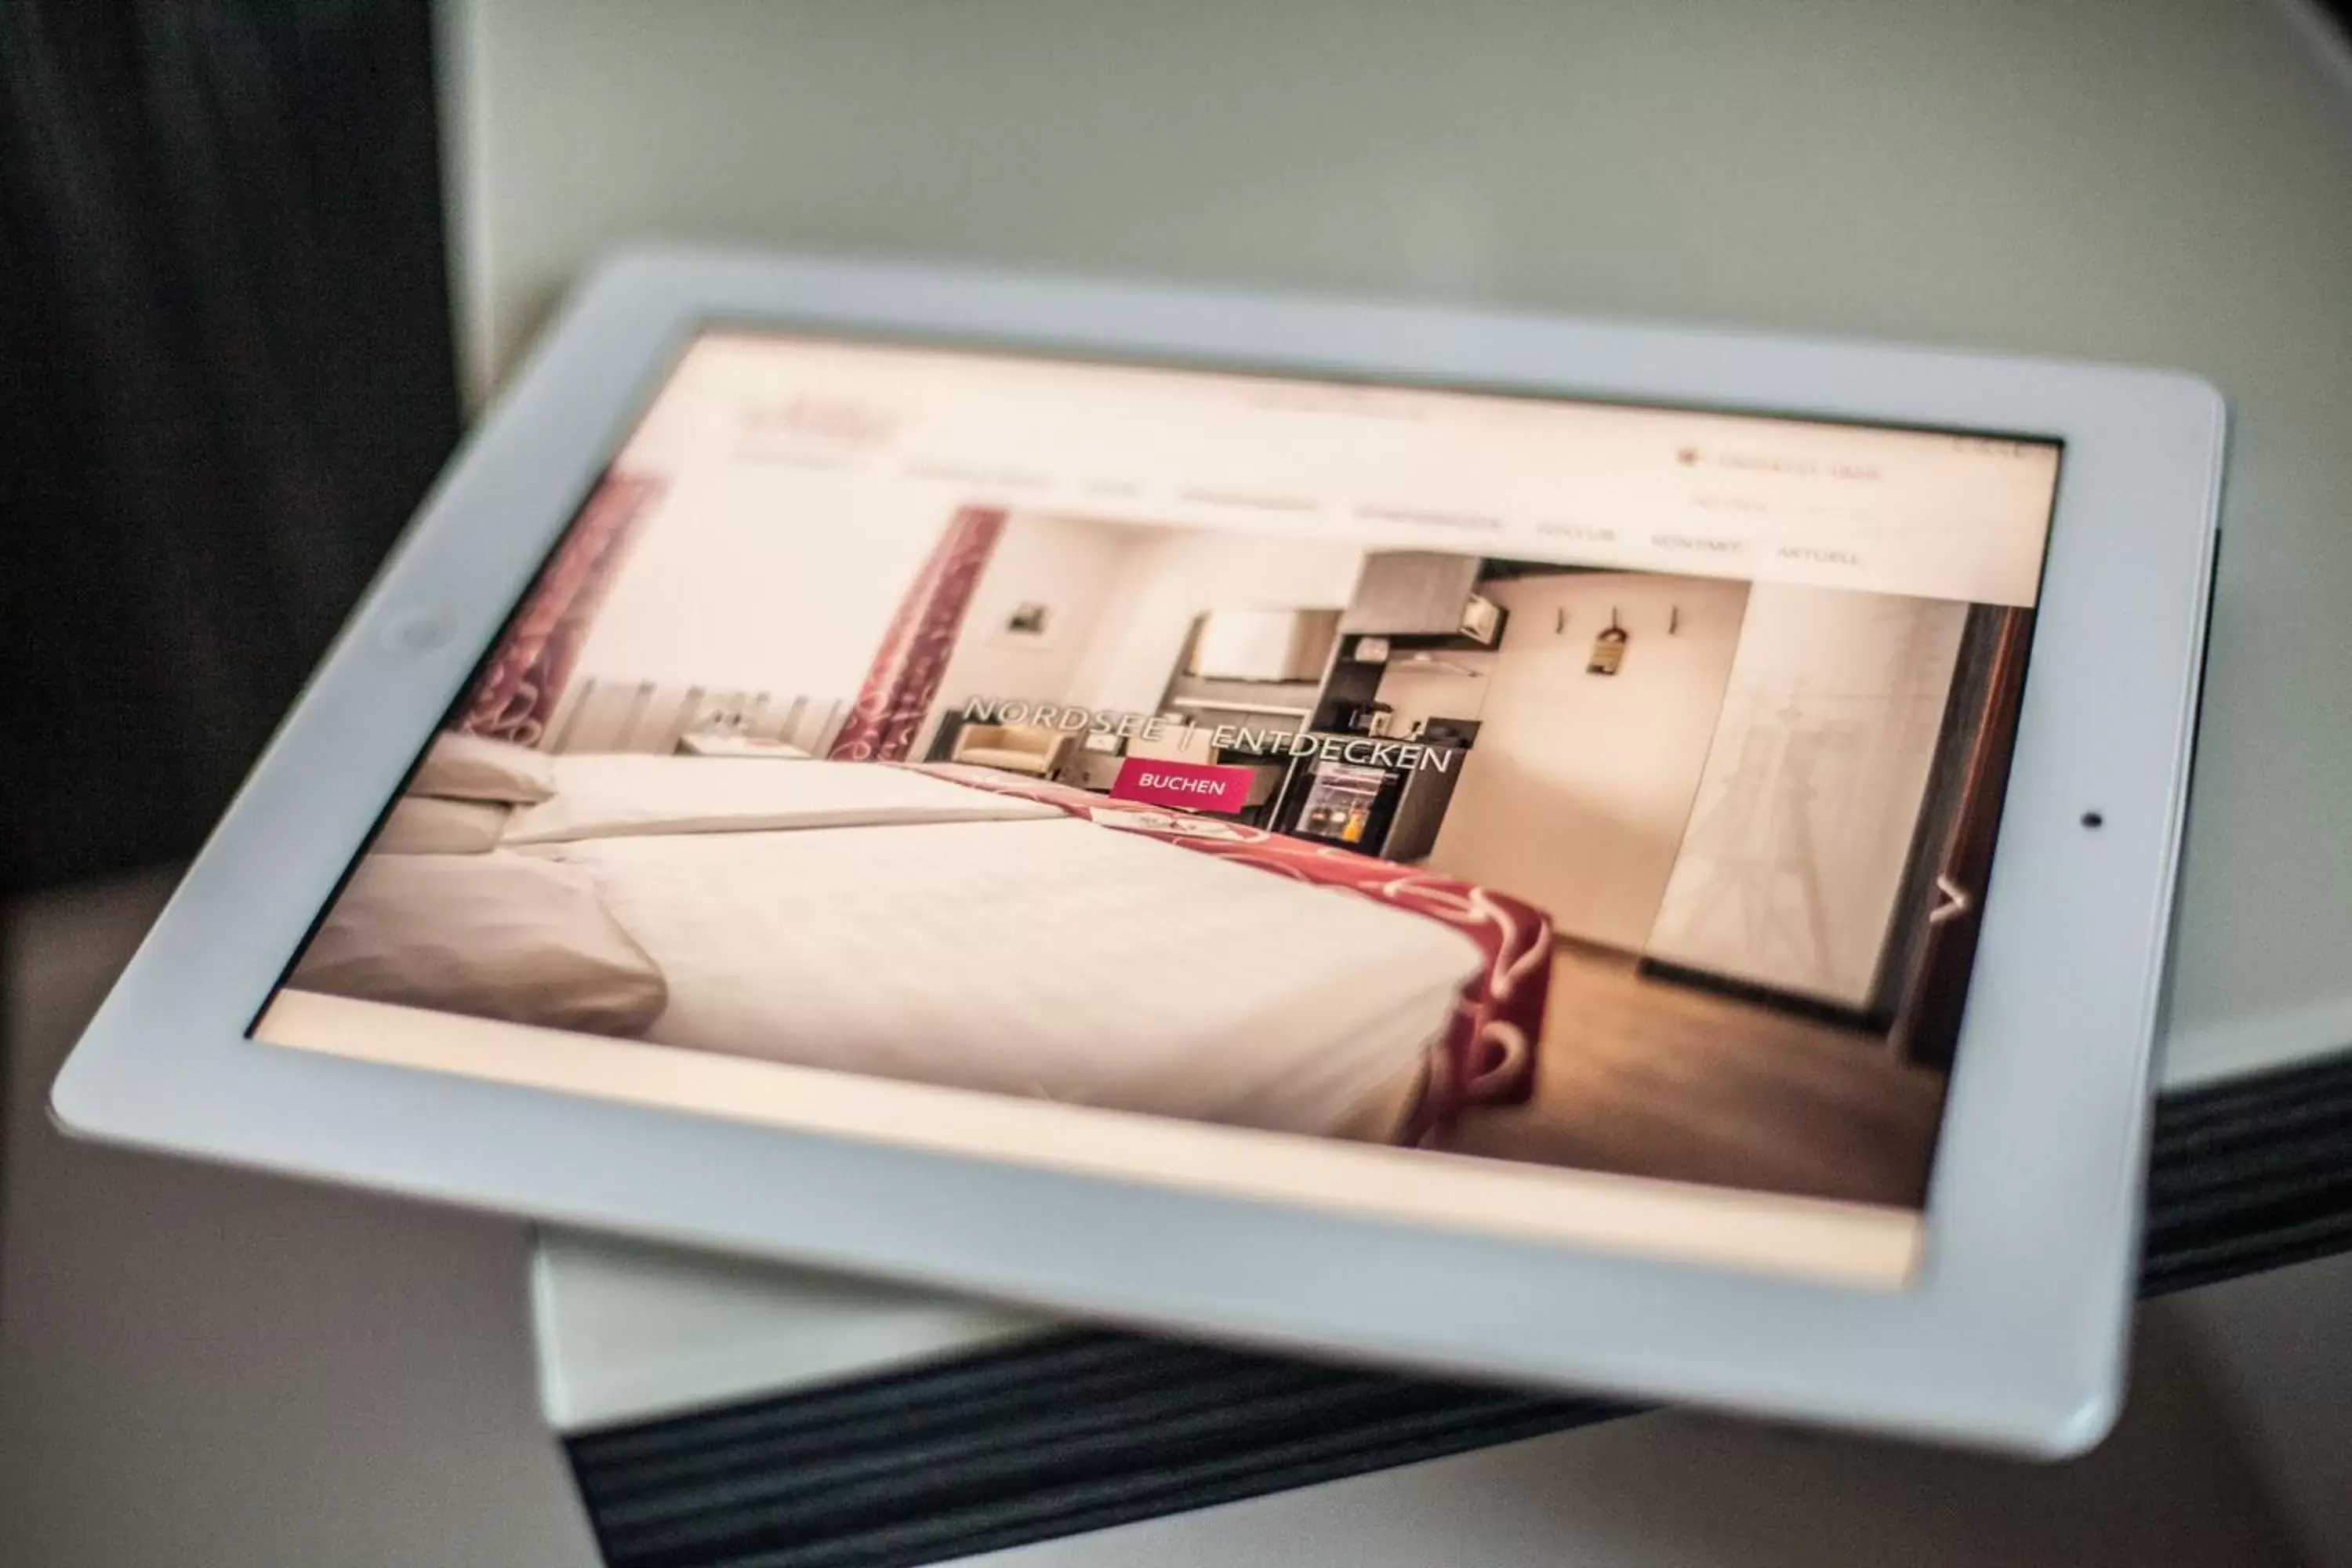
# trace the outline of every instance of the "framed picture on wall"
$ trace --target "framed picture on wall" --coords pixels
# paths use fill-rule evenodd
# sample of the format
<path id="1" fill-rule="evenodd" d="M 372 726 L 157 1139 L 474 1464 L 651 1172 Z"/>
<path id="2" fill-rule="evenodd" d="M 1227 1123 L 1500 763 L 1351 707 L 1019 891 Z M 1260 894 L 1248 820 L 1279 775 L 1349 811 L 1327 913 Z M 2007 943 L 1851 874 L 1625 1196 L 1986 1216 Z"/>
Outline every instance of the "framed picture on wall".
<path id="1" fill-rule="evenodd" d="M 991 640 L 1000 647 L 1044 651 L 1055 646 L 1061 617 L 1055 606 L 1043 601 L 1024 600 L 1017 602 L 1005 611 Z"/>

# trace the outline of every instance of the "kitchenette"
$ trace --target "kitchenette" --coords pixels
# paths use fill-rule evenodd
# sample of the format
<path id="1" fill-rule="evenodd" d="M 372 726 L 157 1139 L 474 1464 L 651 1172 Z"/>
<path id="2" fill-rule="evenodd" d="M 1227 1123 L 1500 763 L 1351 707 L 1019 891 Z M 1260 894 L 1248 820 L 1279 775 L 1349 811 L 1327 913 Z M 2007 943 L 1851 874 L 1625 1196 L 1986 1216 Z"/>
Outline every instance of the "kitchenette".
<path id="1" fill-rule="evenodd" d="M 1202 616 L 1171 683 L 1164 711 L 1181 725 L 1158 741 L 1129 741 L 1123 753 L 1249 770 L 1252 781 L 1244 819 L 1289 836 L 1394 861 L 1416 862 L 1431 853 L 1477 732 L 1480 687 L 1506 629 L 1507 615 L 1479 590 L 1489 563 L 1480 558 L 1420 552 L 1370 553 L 1347 606 L 1213 610 Z M 1087 783 L 1117 773 L 1100 767 Z"/>
<path id="2" fill-rule="evenodd" d="M 1160 633 L 1158 670 L 1107 710 L 1108 689 L 1066 679 L 1057 706 L 1035 699 L 1055 688 L 991 668 L 979 708 L 952 689 L 923 752 L 928 761 L 981 765 L 1132 799 L 1138 786 L 1160 790 L 1160 802 L 1378 858 L 1416 864 L 1432 855 L 1478 738 L 1482 710 L 1511 616 L 1486 588 L 1522 573 L 1559 569 L 1432 551 L 1355 552 L 1319 604 L 1307 582 L 1293 589 L 1304 602 L 1240 602 L 1259 582 L 1244 571 L 1226 571 Z M 1104 611 L 1098 647 L 1125 637 L 1132 647 L 1158 615 L 1147 597 L 1140 611 Z M 1180 796 L 1167 780 L 1213 769 L 1220 789 Z"/>

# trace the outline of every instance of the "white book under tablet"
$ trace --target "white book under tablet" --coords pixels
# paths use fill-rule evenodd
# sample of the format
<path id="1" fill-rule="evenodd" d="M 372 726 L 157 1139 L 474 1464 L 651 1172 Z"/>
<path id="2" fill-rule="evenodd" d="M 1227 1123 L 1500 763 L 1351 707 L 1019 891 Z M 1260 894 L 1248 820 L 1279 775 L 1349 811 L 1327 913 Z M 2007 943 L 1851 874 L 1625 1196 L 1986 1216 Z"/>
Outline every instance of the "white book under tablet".
<path id="1" fill-rule="evenodd" d="M 1573 321 L 768 258 L 661 253 L 626 257 L 589 281 L 448 473 L 58 1079 L 57 1116 L 91 1136 L 560 1221 L 896 1278 L 1117 1321 L 1473 1377 L 1617 1391 L 2054 1454 L 2094 1442 L 2116 1409 L 2157 1027 L 2211 563 L 2224 414 L 2209 386 L 2173 374 Z"/>

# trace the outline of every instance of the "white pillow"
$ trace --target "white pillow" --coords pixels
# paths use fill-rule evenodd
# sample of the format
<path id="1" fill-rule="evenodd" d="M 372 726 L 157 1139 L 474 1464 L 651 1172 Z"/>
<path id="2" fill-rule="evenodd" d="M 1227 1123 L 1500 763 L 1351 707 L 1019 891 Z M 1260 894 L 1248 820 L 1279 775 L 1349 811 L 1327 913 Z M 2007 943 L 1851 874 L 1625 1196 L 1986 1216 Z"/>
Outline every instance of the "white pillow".
<path id="1" fill-rule="evenodd" d="M 494 851 L 485 855 L 371 855 L 362 861 L 293 973 L 293 986 L 333 994 L 553 1027 L 611 1035 L 640 1035 L 661 1013 L 668 999 L 663 973 L 604 905 L 587 871 L 543 859 Z"/>
<path id="2" fill-rule="evenodd" d="M 408 789 L 411 795 L 523 805 L 547 800 L 555 791 L 555 782 L 550 758 L 538 751 L 506 741 L 445 731 L 436 737 Z"/>
<path id="3" fill-rule="evenodd" d="M 408 795 L 396 801 L 373 845 L 374 854 L 482 854 L 497 848 L 511 808 L 504 803 Z"/>
<path id="4" fill-rule="evenodd" d="M 519 810 L 510 817 L 503 842 L 509 847 L 633 836 L 1058 817 L 1059 809 L 877 763 L 811 760 L 783 764 L 772 760 L 624 753 L 569 753 L 553 759 L 556 793 L 551 799 Z"/>

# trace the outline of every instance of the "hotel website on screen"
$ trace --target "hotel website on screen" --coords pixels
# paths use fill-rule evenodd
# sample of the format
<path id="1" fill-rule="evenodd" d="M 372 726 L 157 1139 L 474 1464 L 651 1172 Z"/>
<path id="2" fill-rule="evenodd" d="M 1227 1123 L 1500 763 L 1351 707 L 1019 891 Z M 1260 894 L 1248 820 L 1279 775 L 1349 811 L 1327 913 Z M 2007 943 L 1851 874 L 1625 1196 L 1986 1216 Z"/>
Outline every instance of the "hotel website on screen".
<path id="1" fill-rule="evenodd" d="M 1897 1287 L 1914 1268 L 2019 708 L 2061 452 L 2048 441 L 713 330 L 691 342 L 546 560 L 255 1026 L 261 1040 L 971 1154 Z"/>

